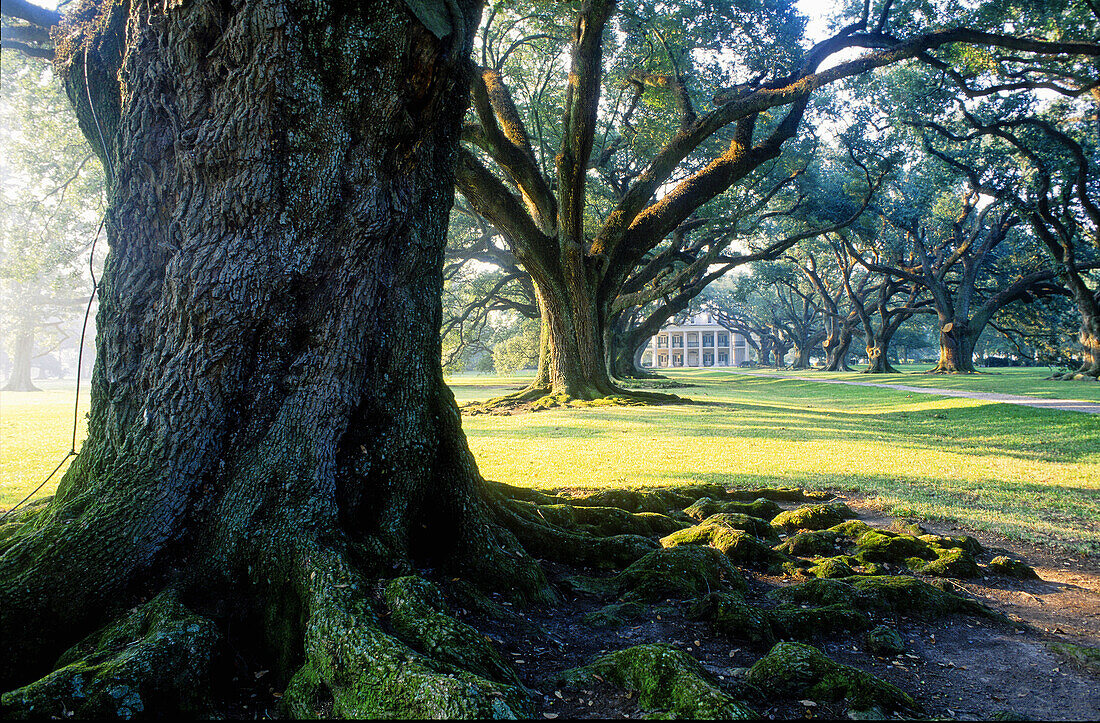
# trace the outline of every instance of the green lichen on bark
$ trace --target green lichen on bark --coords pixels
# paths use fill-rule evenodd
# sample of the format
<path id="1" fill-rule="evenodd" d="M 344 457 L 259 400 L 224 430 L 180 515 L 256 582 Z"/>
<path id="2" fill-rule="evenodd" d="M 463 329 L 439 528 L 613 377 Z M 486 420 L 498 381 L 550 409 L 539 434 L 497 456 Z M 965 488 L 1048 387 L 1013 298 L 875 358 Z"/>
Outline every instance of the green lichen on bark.
<path id="1" fill-rule="evenodd" d="M 908 695 L 894 686 L 866 672 L 833 661 L 816 648 L 801 643 L 783 642 L 774 646 L 771 651 L 750 668 L 746 681 L 766 696 L 803 697 L 815 700 L 832 701 L 846 700 L 853 711 L 893 711 L 920 712 L 920 706 Z"/>
<path id="2" fill-rule="evenodd" d="M 627 690 L 639 692 L 639 704 L 656 718 L 726 720 L 749 720 L 758 718 L 756 713 L 721 690 L 714 679 L 690 655 L 666 645 L 651 644 L 637 646 L 606 655 L 586 666 L 565 671 L 559 680 L 562 684 L 576 687 L 595 684 L 599 679 Z"/>
<path id="3" fill-rule="evenodd" d="M 467 659 L 484 668 L 492 668 L 492 654 L 469 643 L 469 628 L 459 628 L 456 621 L 441 621 L 430 613 L 437 601 L 429 586 L 405 579 L 385 591 L 401 616 L 424 612 L 438 624 L 425 633 L 409 633 L 410 641 L 425 648 L 423 653 L 385 630 L 365 591 L 370 585 L 345 563 L 340 555 L 320 548 L 311 551 L 301 594 L 308 601 L 304 635 L 304 662 L 289 682 L 282 701 L 286 715 L 299 718 L 466 718 L 510 719 L 530 714 L 532 702 L 525 688 L 496 681 L 456 667 L 455 661 Z M 406 631 L 411 621 L 393 626 Z"/>
<path id="4" fill-rule="evenodd" d="M 213 622 L 190 611 L 180 604 L 174 593 L 165 592 L 79 643 L 61 656 L 52 672 L 39 680 L 0 696 L 0 715 L 3 719 L 62 717 L 66 714 L 82 718 L 114 718 L 153 717 L 181 712 L 193 715 L 209 715 L 212 711 L 209 688 L 210 667 L 220 635 Z"/>

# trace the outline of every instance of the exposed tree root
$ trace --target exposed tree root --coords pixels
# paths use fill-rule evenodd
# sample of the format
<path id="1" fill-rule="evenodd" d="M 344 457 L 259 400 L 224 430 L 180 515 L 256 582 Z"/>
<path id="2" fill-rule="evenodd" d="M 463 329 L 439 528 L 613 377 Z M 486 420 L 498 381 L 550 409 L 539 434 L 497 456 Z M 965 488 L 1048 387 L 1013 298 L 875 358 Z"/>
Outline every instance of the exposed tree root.
<path id="1" fill-rule="evenodd" d="M 640 645 L 606 655 L 587 666 L 566 671 L 561 675 L 561 683 L 570 686 L 594 686 L 596 681 L 606 681 L 621 688 L 639 692 L 639 702 L 647 709 L 660 711 L 663 717 L 676 719 L 753 720 L 759 718 L 756 713 L 721 690 L 717 682 L 690 655 L 666 645 Z"/>
<path id="2" fill-rule="evenodd" d="M 693 619 L 707 621 L 716 633 L 766 649 L 780 640 L 806 641 L 869 630 L 878 616 L 903 614 L 932 619 L 956 612 L 999 618 L 986 607 L 948 591 L 949 584 L 881 572 L 908 567 L 930 575 L 960 576 L 961 564 L 984 552 L 972 538 L 932 536 L 915 527 L 906 535 L 851 521 L 814 531 L 839 505 L 810 504 L 784 514 L 779 526 L 743 512 L 719 510 L 698 524 L 683 512 L 713 505 L 774 505 L 773 500 L 819 504 L 826 495 L 794 489 L 727 490 L 716 484 L 674 489 L 604 491 L 576 499 L 485 482 L 482 499 L 453 529 L 460 530 L 483 514 L 478 533 L 454 538 L 458 558 L 483 557 L 458 578 L 438 584 L 418 575 L 399 574 L 410 565 L 393 556 L 388 559 L 400 576 L 360 564 L 355 544 L 297 533 L 270 536 L 244 589 L 227 591 L 224 600 L 192 604 L 173 584 L 67 651 L 46 676 L 3 694 L 0 707 L 3 717 L 169 715 L 177 712 L 215 716 L 220 708 L 209 684 L 230 629 L 221 622 L 226 603 L 236 600 L 257 611 L 265 642 L 250 654 L 274 654 L 276 675 L 282 683 L 281 713 L 289 717 L 352 718 L 513 718 L 534 715 L 536 701 L 511 664 L 481 632 L 449 614 L 446 594 L 461 606 L 516 625 L 532 625 L 481 592 L 490 589 L 523 603 L 561 600 L 522 560 L 529 554 L 574 565 L 622 569 L 612 577 L 571 577 L 561 583 L 572 591 L 618 601 L 585 619 L 593 627 L 623 625 L 664 600 L 684 600 Z M 772 648 L 741 690 L 715 684 L 688 655 L 650 644 L 620 651 L 563 674 L 563 685 L 588 686 L 590 679 L 636 691 L 644 708 L 671 716 L 750 716 L 746 698 L 794 695 L 825 700 L 848 699 L 853 710 L 914 710 L 907 695 L 862 672 L 835 663 L 807 646 Z M 774 592 L 772 602 L 752 603 L 742 567 L 760 563 L 809 580 Z M 790 658 L 806 673 L 792 689 L 774 674 Z M 41 505 L 18 513 L 12 525 L 20 528 L 40 518 Z M 1026 575 L 1026 565 L 1001 563 L 988 569 L 1007 575 Z M 776 545 L 780 525 L 801 532 Z M 454 572 L 441 567 L 443 581 Z"/>
<path id="3" fill-rule="evenodd" d="M 291 679 L 282 700 L 288 715 L 300 718 L 325 717 L 360 718 L 470 718 L 506 719 L 522 716 L 531 709 L 529 693 L 513 683 L 516 676 L 501 663 L 495 663 L 485 641 L 472 634 L 468 627 L 441 614 L 429 587 L 408 581 L 395 581 L 385 594 L 397 619 L 393 636 L 384 631 L 380 616 L 368 596 L 369 582 L 353 571 L 339 552 L 317 548 L 308 556 L 301 585 L 307 603 L 304 637 L 304 662 Z M 427 613 L 423 629 L 413 629 L 408 619 L 414 612 Z M 506 680 L 502 681 L 470 672 L 471 667 Z"/>
<path id="4" fill-rule="evenodd" d="M 215 623 L 190 611 L 181 604 L 173 591 L 167 591 L 79 643 L 61 656 L 54 671 L 43 678 L 0 696 L 0 718 L 45 718 L 49 717 L 112 718 L 152 717 L 182 712 L 194 715 L 210 715 L 210 668 L 220 636 Z"/>
<path id="5" fill-rule="evenodd" d="M 1067 381 L 1096 381 L 1100 380 L 1100 364 L 1085 364 L 1078 369 L 1054 374 L 1047 378 L 1048 380 Z"/>

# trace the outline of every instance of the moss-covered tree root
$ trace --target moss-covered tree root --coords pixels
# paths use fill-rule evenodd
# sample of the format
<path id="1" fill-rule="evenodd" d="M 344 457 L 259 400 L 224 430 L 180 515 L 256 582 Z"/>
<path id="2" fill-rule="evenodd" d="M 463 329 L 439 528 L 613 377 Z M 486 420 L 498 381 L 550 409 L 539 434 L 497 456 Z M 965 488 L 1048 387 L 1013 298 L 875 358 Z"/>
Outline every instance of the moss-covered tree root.
<path id="1" fill-rule="evenodd" d="M 835 701 L 846 700 L 852 711 L 877 713 L 879 717 L 888 712 L 920 712 L 921 708 L 910 696 L 894 686 L 868 673 L 833 661 L 815 647 L 795 642 L 783 642 L 775 645 L 770 652 L 752 666 L 747 676 L 747 683 L 757 689 L 765 699 L 772 696 L 787 697 L 805 697 L 815 700 Z"/>
<path id="2" fill-rule="evenodd" d="M 600 680 L 627 690 L 638 692 L 640 705 L 656 717 L 678 719 L 747 720 L 759 718 L 755 712 L 720 689 L 717 683 L 690 655 L 666 645 L 651 644 L 636 646 L 606 655 L 586 666 L 565 671 L 559 681 L 562 685 L 576 687 L 595 685 Z"/>

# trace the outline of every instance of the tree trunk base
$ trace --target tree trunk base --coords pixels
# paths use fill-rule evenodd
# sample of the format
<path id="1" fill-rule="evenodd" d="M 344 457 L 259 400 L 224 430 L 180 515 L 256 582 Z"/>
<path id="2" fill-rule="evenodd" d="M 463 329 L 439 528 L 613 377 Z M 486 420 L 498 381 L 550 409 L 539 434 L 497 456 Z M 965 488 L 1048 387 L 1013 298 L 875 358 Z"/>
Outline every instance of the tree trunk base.
<path id="1" fill-rule="evenodd" d="M 265 644 L 245 643 L 251 652 L 268 651 L 266 664 L 286 686 L 280 702 L 282 715 L 298 718 L 394 718 L 507 719 L 532 716 L 535 700 L 513 667 L 478 630 L 448 615 L 441 588 L 419 576 L 377 577 L 367 574 L 352 548 L 338 540 L 321 540 L 306 532 L 292 538 L 276 535 L 279 546 L 256 560 L 242 586 L 224 589 L 191 583 L 188 591 L 173 583 L 117 616 L 63 654 L 44 677 L 26 682 L 0 696 L 0 718 L 71 716 L 107 718 L 154 717 L 184 713 L 196 716 L 218 715 L 221 699 L 210 682 L 230 675 L 216 673 L 228 645 L 239 652 L 242 640 L 228 640 L 231 630 L 252 630 L 265 639 Z M 606 568 L 622 568 L 660 547 L 651 538 L 686 526 L 663 515 L 631 513 L 614 507 L 571 507 L 562 499 L 486 481 L 479 489 L 490 518 L 477 529 L 510 530 L 523 546 L 510 548 L 496 540 L 483 550 L 472 550 L 468 541 L 453 546 L 456 560 L 484 559 L 451 582 L 509 594 L 520 603 L 548 604 L 562 601 L 540 574 L 518 584 L 524 595 L 514 596 L 524 565 L 506 558 L 527 559 L 527 552 L 549 559 Z M 46 503 L 17 513 L 0 545 L 0 552 L 30 541 Z M 9 666 L 5 676 L 9 682 L 27 673 Z M 6 639 L 4 647 L 10 649 L 17 641 Z"/>
<path id="2" fill-rule="evenodd" d="M 985 373 L 979 371 L 976 369 L 965 369 L 947 366 L 939 364 L 935 367 L 923 373 L 926 374 L 980 374 Z"/>
<path id="3" fill-rule="evenodd" d="M 572 393 L 560 391 L 556 392 L 549 386 L 533 386 L 512 394 L 480 402 L 470 402 L 461 407 L 462 414 L 472 416 L 481 414 L 498 415 L 511 415 L 557 408 L 570 407 L 646 406 L 653 405 L 689 403 L 687 399 L 672 394 L 626 389 L 607 384 L 605 388 L 592 387 Z"/>

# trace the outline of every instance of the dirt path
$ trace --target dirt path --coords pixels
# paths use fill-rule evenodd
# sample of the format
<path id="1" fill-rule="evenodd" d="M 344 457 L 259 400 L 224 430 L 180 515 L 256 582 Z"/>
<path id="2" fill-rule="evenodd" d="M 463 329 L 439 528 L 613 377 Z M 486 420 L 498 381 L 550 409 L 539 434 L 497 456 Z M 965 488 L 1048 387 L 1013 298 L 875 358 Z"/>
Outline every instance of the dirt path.
<path id="1" fill-rule="evenodd" d="M 1016 395 L 933 388 L 916 387 L 908 385 L 850 381 L 772 373 L 752 372 L 747 375 L 821 383 L 883 388 L 916 393 L 968 398 L 1037 408 L 1079 412 L 1091 414 L 1100 414 L 1100 403 L 1083 400 L 1055 399 L 1046 399 Z"/>

